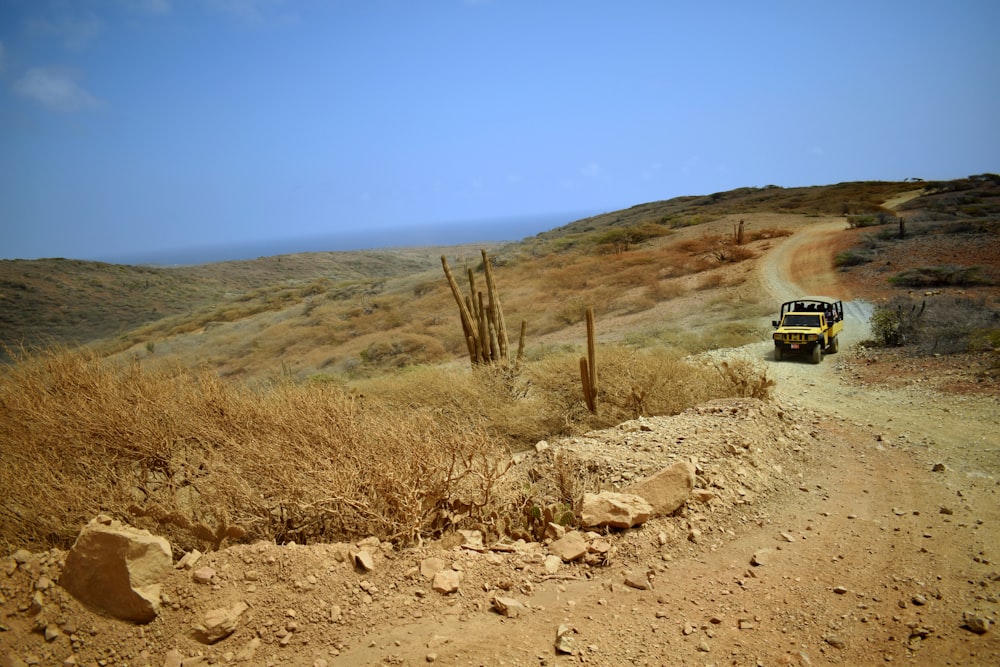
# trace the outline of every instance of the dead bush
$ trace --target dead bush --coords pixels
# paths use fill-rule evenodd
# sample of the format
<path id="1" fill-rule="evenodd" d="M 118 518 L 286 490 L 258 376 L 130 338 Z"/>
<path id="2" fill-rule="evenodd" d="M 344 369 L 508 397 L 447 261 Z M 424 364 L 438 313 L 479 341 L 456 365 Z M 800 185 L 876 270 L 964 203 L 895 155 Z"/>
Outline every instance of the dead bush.
<path id="1" fill-rule="evenodd" d="M 85 521 L 102 511 L 166 535 L 181 547 L 211 548 L 229 537 L 301 542 L 346 539 L 370 535 L 404 543 L 463 521 L 488 521 L 497 502 L 494 492 L 510 462 L 506 445 L 473 421 L 459 422 L 424 408 L 394 410 L 373 399 L 354 397 L 333 383 L 277 384 L 255 389 L 222 381 L 217 375 L 135 363 L 111 364 L 85 351 L 56 350 L 37 354 L 22 354 L 0 374 L 0 448 L 4 494 L 0 502 L 0 542 L 5 546 L 68 547 Z"/>

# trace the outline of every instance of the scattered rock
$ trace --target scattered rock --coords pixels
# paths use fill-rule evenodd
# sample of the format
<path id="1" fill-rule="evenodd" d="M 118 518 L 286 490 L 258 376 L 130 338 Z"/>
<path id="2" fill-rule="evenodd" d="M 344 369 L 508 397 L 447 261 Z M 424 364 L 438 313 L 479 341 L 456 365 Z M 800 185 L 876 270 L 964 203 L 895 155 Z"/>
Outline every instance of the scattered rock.
<path id="1" fill-rule="evenodd" d="M 773 550 L 769 548 L 761 548 L 754 552 L 750 561 L 751 565 L 756 566 L 762 566 L 767 564 L 770 560 Z"/>
<path id="2" fill-rule="evenodd" d="M 565 562 L 571 562 L 582 558 L 588 551 L 588 547 L 587 542 L 582 533 L 578 531 L 569 531 L 561 538 L 552 543 L 549 547 L 549 551 L 560 558 Z"/>
<path id="3" fill-rule="evenodd" d="M 652 587 L 650 581 L 648 571 L 631 571 L 626 576 L 624 582 L 627 586 L 640 590 L 650 590 Z"/>
<path id="4" fill-rule="evenodd" d="M 210 584 L 217 573 L 212 567 L 203 567 L 196 570 L 192 573 L 192 577 L 195 582 L 201 584 Z"/>
<path id="5" fill-rule="evenodd" d="M 425 559 L 420 562 L 420 575 L 426 579 L 432 580 L 436 574 L 446 567 L 446 563 L 443 559 L 435 557 L 431 557 Z"/>
<path id="6" fill-rule="evenodd" d="M 74 545 L 67 555 L 60 582 L 62 587 L 83 603 L 94 607 L 116 618 L 142 623 L 152 621 L 159 612 L 161 582 L 171 567 L 171 548 L 166 539 L 115 521 L 102 515 L 88 523 L 81 531 Z"/>
<path id="7" fill-rule="evenodd" d="M 434 575 L 432 585 L 433 590 L 437 592 L 445 595 L 458 592 L 460 583 L 460 573 L 454 570 L 441 570 Z"/>
<path id="8" fill-rule="evenodd" d="M 609 492 L 602 492 L 598 494 L 585 493 L 581 513 L 581 523 L 585 528 L 606 527 L 624 529 L 645 523 L 651 516 L 653 512 L 652 506 L 644 499 L 638 495 Z"/>
<path id="9" fill-rule="evenodd" d="M 565 625 L 560 625 L 556 632 L 555 649 L 558 654 L 573 655 L 575 651 L 575 639 L 574 635 L 575 631 L 571 626 Z"/>
<path id="10" fill-rule="evenodd" d="M 237 662 L 249 662 L 254 658 L 256 651 L 261 646 L 261 641 L 259 637 L 253 637 L 234 655 Z"/>
<path id="11" fill-rule="evenodd" d="M 196 640 L 206 644 L 214 644 L 229 636 L 235 631 L 241 615 L 249 607 L 242 600 L 229 609 L 213 609 L 207 612 L 204 617 L 204 623 L 193 628 L 193 634 Z"/>
<path id="12" fill-rule="evenodd" d="M 843 639 L 836 635 L 825 635 L 823 638 L 824 641 L 831 646 L 838 649 L 843 649 L 846 645 Z"/>
<path id="13" fill-rule="evenodd" d="M 491 600 L 491 604 L 496 611 L 502 615 L 509 618 L 517 618 L 525 609 L 524 605 L 514 598 L 495 596 Z"/>
<path id="14" fill-rule="evenodd" d="M 946 468 L 945 464 L 941 463 L 936 463 L 932 468 L 932 472 L 943 472 L 947 469 Z"/>
<path id="15" fill-rule="evenodd" d="M 562 565 L 563 562 L 561 557 L 555 554 L 551 554 L 545 557 L 543 566 L 546 573 L 551 575 L 557 573 Z"/>
<path id="16" fill-rule="evenodd" d="M 989 629 L 991 623 L 989 618 L 975 612 L 967 611 L 963 613 L 963 623 L 966 628 L 972 632 L 978 634 L 985 634 Z"/>
<path id="17" fill-rule="evenodd" d="M 704 489 L 693 489 L 690 496 L 695 500 L 702 503 L 708 503 L 717 497 L 717 494 L 711 491 Z"/>
<path id="18" fill-rule="evenodd" d="M 202 553 L 196 549 L 193 549 L 182 556 L 174 566 L 177 569 L 191 569 L 198 561 L 202 557 Z"/>
<path id="19" fill-rule="evenodd" d="M 374 559 L 372 553 L 366 549 L 362 549 L 354 554 L 354 562 L 357 567 L 366 572 L 374 570 L 375 566 Z"/>
<path id="20" fill-rule="evenodd" d="M 165 654 L 164 659 L 163 667 L 181 667 L 183 660 L 183 655 L 177 649 L 172 649 Z"/>
<path id="21" fill-rule="evenodd" d="M 846 594 L 849 590 L 845 587 L 841 586 L 837 586 L 832 589 L 835 594 L 841 595 Z"/>
<path id="22" fill-rule="evenodd" d="M 695 466 L 689 462 L 684 461 L 672 465 L 639 482 L 629 485 L 623 490 L 627 493 L 634 494 L 644 499 L 652 506 L 654 515 L 663 516 L 671 514 L 683 505 L 691 495 L 695 480 Z"/>

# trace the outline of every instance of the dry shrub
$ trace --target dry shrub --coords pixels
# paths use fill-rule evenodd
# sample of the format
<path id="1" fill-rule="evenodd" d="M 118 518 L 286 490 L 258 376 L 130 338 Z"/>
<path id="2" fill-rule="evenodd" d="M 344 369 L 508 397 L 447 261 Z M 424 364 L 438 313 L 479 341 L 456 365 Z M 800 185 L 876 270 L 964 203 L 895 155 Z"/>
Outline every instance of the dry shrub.
<path id="1" fill-rule="evenodd" d="M 749 229 L 747 233 L 747 239 L 751 242 L 761 240 L 771 239 L 790 236 L 794 233 L 792 230 L 784 228 L 767 227 L 759 229 Z"/>
<path id="2" fill-rule="evenodd" d="M 660 280 L 649 285 L 648 293 L 650 297 L 658 301 L 665 301 L 681 297 L 686 293 L 686 289 L 680 282 L 669 280 Z"/>
<path id="3" fill-rule="evenodd" d="M 766 368 L 759 363 L 750 360 L 737 358 L 732 360 L 721 361 L 716 366 L 726 386 L 732 390 L 735 396 L 763 400 L 769 400 L 772 396 L 772 390 L 776 384 L 774 380 L 767 377 Z"/>
<path id="4" fill-rule="evenodd" d="M 0 503 L 0 542 L 7 546 L 68 547 L 81 525 L 101 510 L 164 534 L 182 546 L 218 547 L 225 538 L 285 541 L 335 540 L 370 535 L 406 543 L 463 521 L 490 523 L 495 515 L 496 489 L 510 461 L 507 447 L 472 420 L 456 421 L 427 409 L 395 410 L 370 398 L 357 399 L 332 383 L 278 384 L 256 389 L 229 383 L 212 374 L 132 363 L 115 366 L 85 351 L 56 350 L 37 354 L 17 354 L 18 360 L 0 374 L 0 446 L 4 495 Z"/>
<path id="5" fill-rule="evenodd" d="M 569 353 L 538 362 L 529 369 L 533 389 L 539 396 L 537 409 L 549 415 L 547 422 L 553 425 L 563 423 L 562 433 L 580 433 L 595 428 L 603 428 L 642 416 L 677 414 L 690 407 L 711 399 L 744 395 L 744 389 L 708 366 L 685 361 L 679 351 L 663 348 L 639 350 L 618 346 L 601 346 L 597 351 L 599 400 L 597 416 L 586 410 L 577 374 L 572 371 L 578 367 L 579 354 Z"/>
<path id="6" fill-rule="evenodd" d="M 725 239 L 721 234 L 713 233 L 705 233 L 697 237 L 680 240 L 670 245 L 675 249 L 693 255 L 702 254 L 711 251 L 724 243 Z"/>

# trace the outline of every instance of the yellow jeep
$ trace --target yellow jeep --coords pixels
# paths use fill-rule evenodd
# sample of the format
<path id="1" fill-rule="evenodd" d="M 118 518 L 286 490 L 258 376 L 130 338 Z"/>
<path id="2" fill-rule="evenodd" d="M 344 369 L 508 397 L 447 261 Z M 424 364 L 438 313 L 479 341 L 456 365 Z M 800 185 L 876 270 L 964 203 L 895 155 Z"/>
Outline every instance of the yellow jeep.
<path id="1" fill-rule="evenodd" d="M 823 353 L 835 353 L 839 350 L 838 335 L 843 329 L 843 307 L 841 301 L 826 297 L 806 297 L 781 304 L 780 320 L 771 321 L 776 330 L 773 334 L 775 360 L 780 361 L 789 354 L 807 353 L 812 363 L 820 363 Z"/>

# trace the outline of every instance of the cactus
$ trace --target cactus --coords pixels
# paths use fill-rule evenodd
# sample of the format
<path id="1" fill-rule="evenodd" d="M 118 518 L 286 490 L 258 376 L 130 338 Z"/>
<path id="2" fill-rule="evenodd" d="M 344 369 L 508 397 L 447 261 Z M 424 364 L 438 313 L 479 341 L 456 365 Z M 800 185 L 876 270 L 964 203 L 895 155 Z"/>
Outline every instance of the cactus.
<path id="1" fill-rule="evenodd" d="M 593 307 L 588 306 L 586 311 L 587 333 L 588 344 L 587 349 L 587 357 L 580 357 L 580 368 L 581 380 L 586 406 L 591 413 L 596 414 L 598 409 L 597 402 L 598 389 L 597 384 L 595 328 Z"/>
<path id="2" fill-rule="evenodd" d="M 485 250 L 481 250 L 486 284 L 486 294 L 478 290 L 474 273 L 471 268 L 467 270 L 470 289 L 470 294 L 463 296 L 447 262 L 446 257 L 442 255 L 441 259 L 445 275 L 458 306 L 470 359 L 473 366 L 480 364 L 494 364 L 510 367 L 508 338 L 505 321 L 494 279 L 491 262 Z M 526 322 L 522 321 L 516 365 L 523 360 Z"/>

